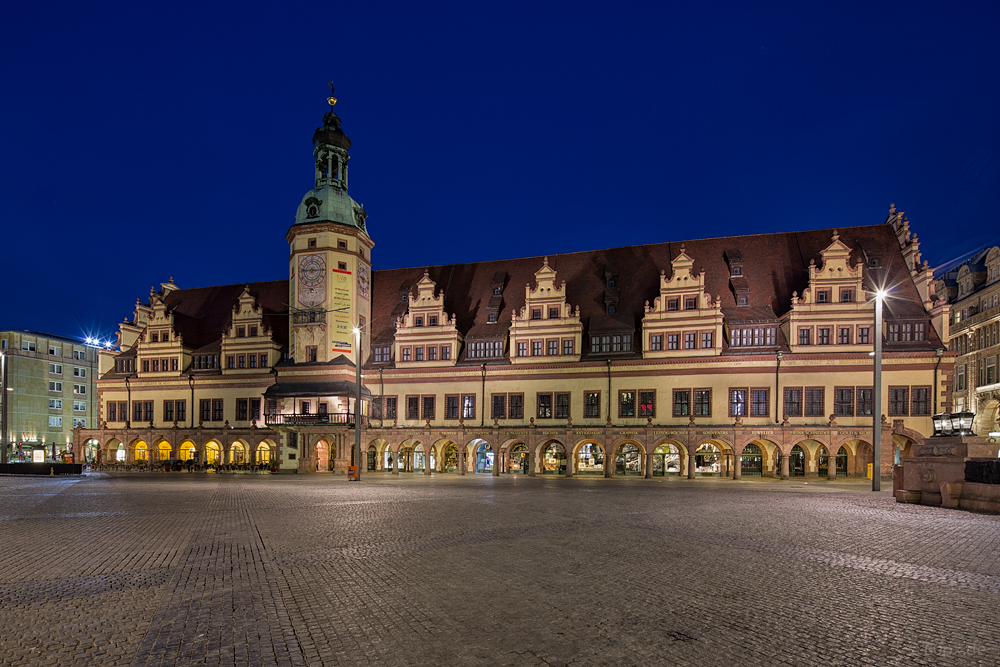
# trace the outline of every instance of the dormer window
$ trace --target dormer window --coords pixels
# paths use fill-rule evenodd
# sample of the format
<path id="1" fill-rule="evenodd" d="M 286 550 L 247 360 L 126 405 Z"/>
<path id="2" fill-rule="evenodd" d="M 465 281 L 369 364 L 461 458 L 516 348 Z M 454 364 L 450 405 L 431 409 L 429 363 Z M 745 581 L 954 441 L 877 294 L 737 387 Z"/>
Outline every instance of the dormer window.
<path id="1" fill-rule="evenodd" d="M 842 303 L 854 303 L 854 293 L 852 289 L 843 289 L 840 291 L 841 299 L 840 299 Z"/>
<path id="2" fill-rule="evenodd" d="M 549 310 L 549 316 L 548 314 L 549 319 L 555 319 L 559 318 L 559 308 L 557 307 L 550 307 Z"/>
<path id="3" fill-rule="evenodd" d="M 422 327 L 423 325 L 423 321 L 424 321 L 422 316 L 419 316 L 415 318 L 415 322 L 414 326 L 417 327 Z"/>
<path id="4" fill-rule="evenodd" d="M 538 320 L 542 319 L 542 308 L 533 308 L 531 314 L 531 320 Z"/>
<path id="5" fill-rule="evenodd" d="M 879 268 L 880 264 L 878 257 L 871 257 L 868 261 L 868 268 L 873 269 Z"/>
<path id="6" fill-rule="evenodd" d="M 158 342 L 158 333 L 154 332 L 151 335 L 151 342 Z"/>
<path id="7" fill-rule="evenodd" d="M 240 338 L 245 337 L 245 327 L 241 326 L 237 328 L 236 336 Z"/>
<path id="8" fill-rule="evenodd" d="M 827 290 L 818 290 L 816 295 L 817 299 L 817 303 L 830 303 L 830 292 Z"/>
<path id="9" fill-rule="evenodd" d="M 252 337 L 256 337 L 258 334 L 258 330 L 257 326 L 250 326 L 249 331 L 249 336 Z M 168 339 L 166 338 L 167 334 L 164 334 L 164 340 Z"/>
<path id="10" fill-rule="evenodd" d="M 609 278 L 607 282 L 607 288 L 612 289 L 616 288 L 616 279 L 614 278 Z"/>
<path id="11" fill-rule="evenodd" d="M 740 295 L 738 298 L 738 306 L 743 307 L 749 306 L 749 301 L 748 297 L 744 295 Z"/>
<path id="12" fill-rule="evenodd" d="M 428 326 L 437 326 L 438 324 L 438 317 L 434 315 L 430 315 L 429 317 L 428 315 Z"/>
<path id="13" fill-rule="evenodd" d="M 502 288 L 499 286 L 497 286 L 493 288 L 493 296 L 497 297 L 502 296 Z"/>
<path id="14" fill-rule="evenodd" d="M 684 310 L 695 310 L 697 307 L 697 301 L 696 297 L 685 297 L 685 302 Z"/>
<path id="15" fill-rule="evenodd" d="M 492 311 L 488 313 L 488 323 L 496 323 L 497 321 L 497 313 Z"/>
<path id="16" fill-rule="evenodd" d="M 677 311 L 679 308 L 679 302 L 678 298 L 668 299 L 667 306 L 667 311 Z"/>
<path id="17" fill-rule="evenodd" d="M 742 266 L 740 265 L 734 265 L 732 268 L 732 275 L 735 276 L 739 276 L 743 275 L 742 272 Z"/>
<path id="18" fill-rule="evenodd" d="M 170 338 L 170 336 L 169 332 L 163 332 L 161 337 L 161 341 L 164 342 L 169 342 Z"/>
<path id="19" fill-rule="evenodd" d="M 402 304 L 403 303 L 407 303 L 408 301 L 408 294 L 404 292 L 400 295 Z"/>
<path id="20" fill-rule="evenodd" d="M 616 304 L 611 303 L 613 304 L 608 304 L 607 309 L 607 314 L 610 315 L 615 315 L 617 311 L 616 306 Z"/>

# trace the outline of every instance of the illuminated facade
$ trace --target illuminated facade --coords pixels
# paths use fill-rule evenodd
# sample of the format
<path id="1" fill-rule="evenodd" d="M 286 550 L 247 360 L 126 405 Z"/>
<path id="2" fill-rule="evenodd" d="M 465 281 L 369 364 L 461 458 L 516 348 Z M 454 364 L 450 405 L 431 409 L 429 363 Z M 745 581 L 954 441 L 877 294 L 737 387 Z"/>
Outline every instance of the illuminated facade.
<path id="1" fill-rule="evenodd" d="M 10 330 L 0 332 L 0 351 L 6 359 L 9 403 L 7 407 L 8 437 L 11 444 L 10 461 L 31 460 L 34 450 L 44 449 L 47 457 L 70 450 L 74 427 L 88 428 L 96 425 L 97 403 L 95 385 L 97 366 L 96 350 L 77 339 L 35 332 Z"/>
<path id="2" fill-rule="evenodd" d="M 972 430 L 981 435 L 998 430 L 998 407 L 1000 403 L 1000 246 L 983 248 L 967 260 L 940 276 L 936 284 L 936 291 L 950 301 L 950 314 L 947 338 L 950 352 L 956 353 L 954 381 L 951 394 L 951 407 L 956 411 L 968 410 L 977 414 Z"/>
<path id="3" fill-rule="evenodd" d="M 356 327 L 363 356 L 363 440 L 368 470 L 507 474 L 796 476 L 865 475 L 872 451 L 873 288 L 884 285 L 891 293 L 885 309 L 882 402 L 885 408 L 881 469 L 886 475 L 895 455 L 932 432 L 931 414 L 943 404 L 955 354 L 944 352 L 948 306 L 935 296 L 933 279 L 905 217 L 892 208 L 883 224 L 645 245 L 541 257 L 407 269 L 371 270 L 373 249 L 364 209 L 346 194 L 350 141 L 331 110 L 314 136 L 315 187 L 304 195 L 286 239 L 291 247 L 287 281 L 182 290 L 166 282 L 122 325 L 118 350 L 101 357 L 101 428 L 80 433 L 104 460 L 175 459 L 227 463 L 263 461 L 282 471 L 344 471 L 353 461 Z"/>

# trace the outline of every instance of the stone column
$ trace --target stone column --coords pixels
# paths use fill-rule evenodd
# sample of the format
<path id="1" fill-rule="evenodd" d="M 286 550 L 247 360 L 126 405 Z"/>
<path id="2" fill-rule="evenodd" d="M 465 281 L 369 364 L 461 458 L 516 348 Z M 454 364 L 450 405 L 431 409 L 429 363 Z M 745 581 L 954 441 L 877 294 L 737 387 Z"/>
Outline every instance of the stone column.
<path id="1" fill-rule="evenodd" d="M 398 448 L 393 454 L 393 466 L 391 474 L 398 476 L 400 469 L 400 458 L 399 460 L 400 452 Z M 391 446 L 389 451 L 392 451 Z"/>
<path id="2" fill-rule="evenodd" d="M 828 460 L 828 473 L 827 480 L 835 480 L 837 476 L 836 465 L 836 457 L 829 455 L 833 448 L 828 446 L 827 448 Z"/>
<path id="3" fill-rule="evenodd" d="M 527 474 L 530 476 L 536 476 L 535 469 L 535 456 L 530 448 L 527 455 Z"/>
<path id="4" fill-rule="evenodd" d="M 736 453 L 734 449 L 734 454 L 733 477 L 734 481 L 736 480 L 740 480 L 742 476 L 742 458 L 741 453 Z"/>
<path id="5" fill-rule="evenodd" d="M 466 474 L 465 451 L 465 447 L 461 445 L 458 449 L 458 471 L 460 475 Z"/>
<path id="6" fill-rule="evenodd" d="M 431 475 L 431 456 L 430 447 L 425 444 L 423 448 L 424 450 L 425 461 L 424 464 L 424 475 Z"/>
<path id="7" fill-rule="evenodd" d="M 645 465 L 645 473 L 644 477 L 647 479 L 652 479 L 653 461 L 653 456 L 654 456 L 652 452 L 648 452 L 645 457 L 646 460 Z"/>
<path id="8" fill-rule="evenodd" d="M 567 453 L 566 466 L 566 470 L 565 477 L 569 478 L 573 476 L 574 456 L 570 449 Z"/>
<path id="9" fill-rule="evenodd" d="M 780 478 L 783 480 L 788 480 L 790 476 L 790 456 L 782 452 L 780 468 Z"/>
<path id="10" fill-rule="evenodd" d="M 695 453 L 693 449 L 689 443 L 687 460 L 688 466 L 688 473 L 687 475 L 688 479 L 695 479 L 696 475 L 696 460 Z M 690 438 L 689 441 L 690 444 Z"/>
<path id="11" fill-rule="evenodd" d="M 494 456 L 494 460 L 492 470 L 492 476 L 497 478 L 500 474 L 501 458 L 501 453 L 495 445 L 491 442 L 491 447 L 493 447 Z"/>

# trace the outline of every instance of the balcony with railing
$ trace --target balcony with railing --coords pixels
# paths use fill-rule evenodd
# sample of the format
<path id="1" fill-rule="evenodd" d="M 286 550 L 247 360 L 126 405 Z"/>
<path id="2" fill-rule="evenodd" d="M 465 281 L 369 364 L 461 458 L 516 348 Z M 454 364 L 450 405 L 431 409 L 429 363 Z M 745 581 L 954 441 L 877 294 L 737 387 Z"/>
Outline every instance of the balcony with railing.
<path id="1" fill-rule="evenodd" d="M 319 311 L 301 311 L 292 313 L 292 323 L 296 325 L 307 324 L 324 324 L 326 321 L 326 311 L 321 310 Z"/>
<path id="2" fill-rule="evenodd" d="M 265 414 L 265 424 L 268 426 L 278 426 L 287 425 L 291 426 L 310 425 L 345 425 L 353 428 L 355 420 L 353 413 L 308 413 L 304 414 Z"/>

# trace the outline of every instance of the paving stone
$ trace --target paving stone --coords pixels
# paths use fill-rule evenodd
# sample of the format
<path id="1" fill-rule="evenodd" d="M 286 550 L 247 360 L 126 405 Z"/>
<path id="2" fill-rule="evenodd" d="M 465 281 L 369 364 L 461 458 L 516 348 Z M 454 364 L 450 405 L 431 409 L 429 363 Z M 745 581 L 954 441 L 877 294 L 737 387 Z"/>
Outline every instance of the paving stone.
<path id="1" fill-rule="evenodd" d="M 53 479 L 0 478 L 0 665 L 242 666 L 247 665 L 539 665 L 1000 665 L 994 618 L 1000 606 L 1000 517 L 895 503 L 888 492 L 872 493 L 859 481 L 602 480 L 440 475 L 369 475 L 359 484 L 331 476 L 241 476 L 170 474 Z"/>

